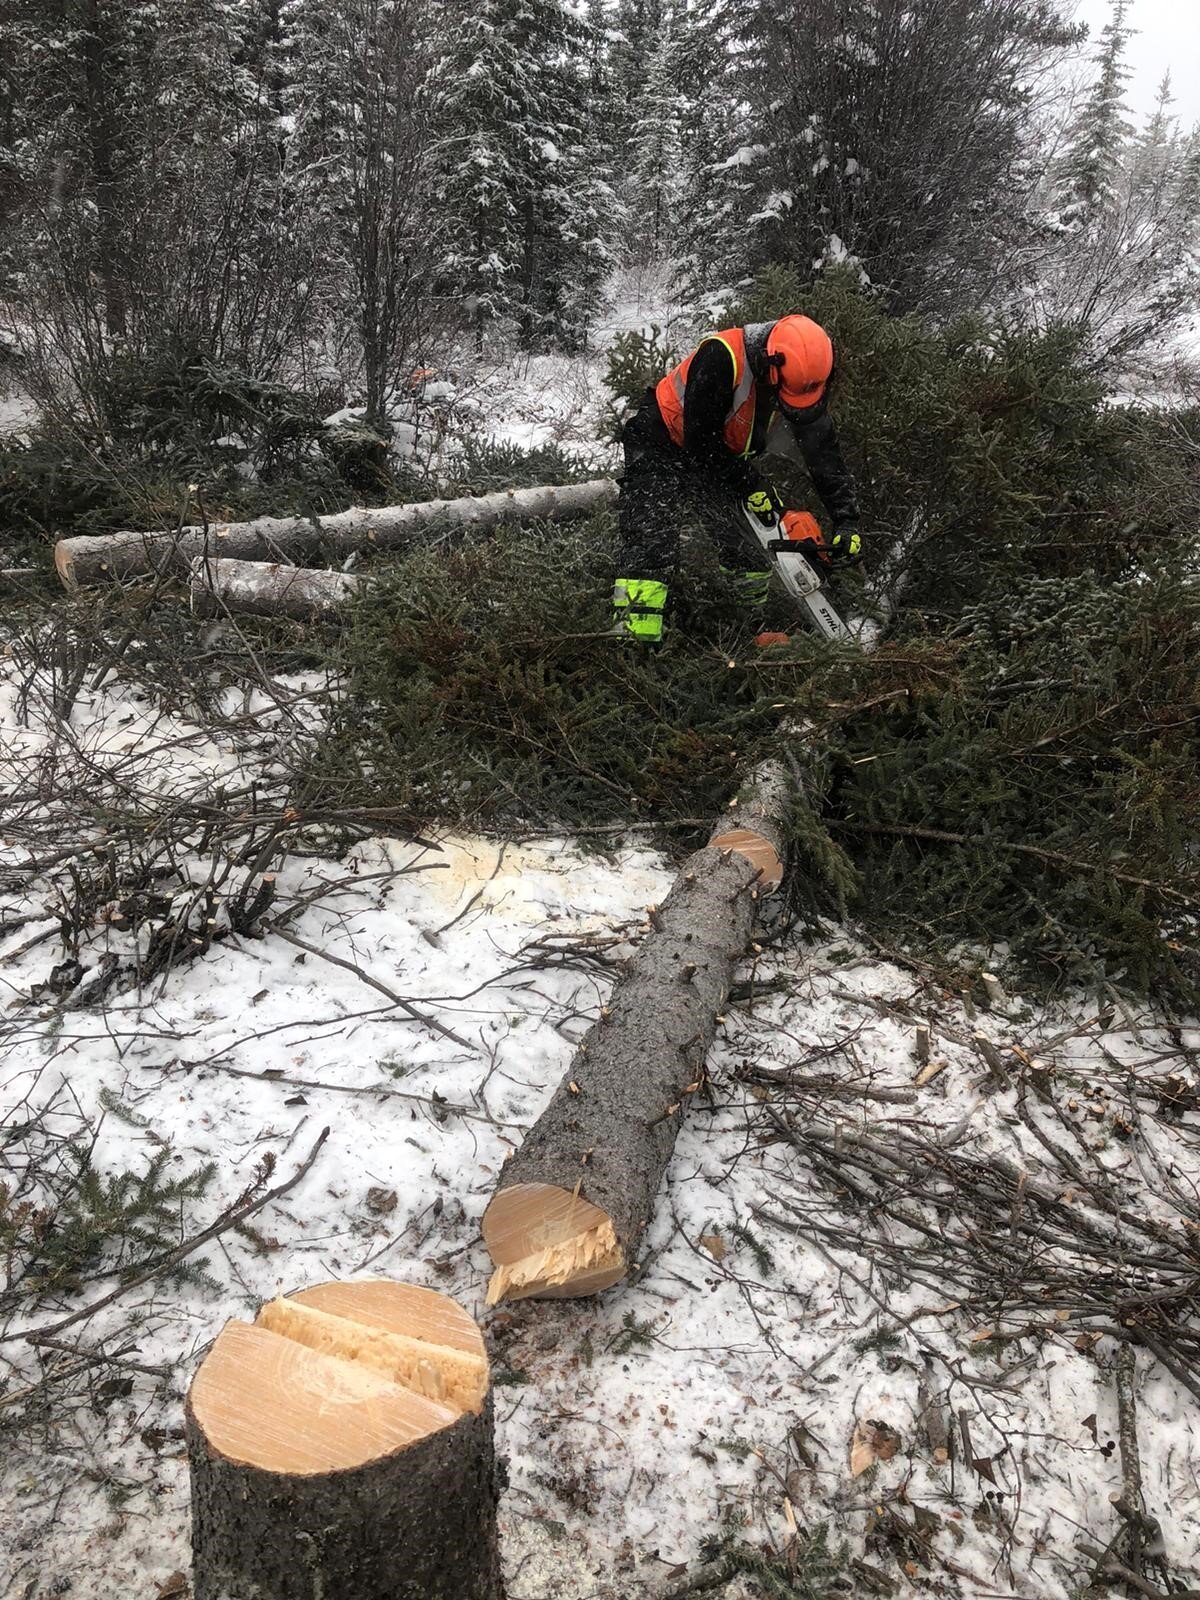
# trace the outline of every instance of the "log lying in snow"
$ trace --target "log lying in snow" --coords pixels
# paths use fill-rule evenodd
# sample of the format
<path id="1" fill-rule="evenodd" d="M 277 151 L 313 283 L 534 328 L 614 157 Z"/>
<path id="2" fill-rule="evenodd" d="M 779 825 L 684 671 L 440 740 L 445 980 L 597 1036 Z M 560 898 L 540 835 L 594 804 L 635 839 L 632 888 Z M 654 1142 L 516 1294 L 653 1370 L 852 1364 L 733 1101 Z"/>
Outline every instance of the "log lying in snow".
<path id="1" fill-rule="evenodd" d="M 545 1111 L 505 1167 L 483 1220 L 483 1237 L 495 1266 L 487 1301 L 533 1297 L 574 1297 L 598 1292 L 621 1280 L 633 1261 L 689 1097 L 701 1084 L 705 1059 L 738 962 L 748 948 L 758 893 L 777 887 L 784 871 L 784 827 L 791 784 L 784 770 L 774 761 L 758 769 L 714 831 L 708 846 L 689 857 L 663 905 L 651 913 L 651 929 L 618 981 L 599 1021 L 591 1028 Z"/>
<path id="2" fill-rule="evenodd" d="M 185 1411 L 192 1479 L 194 1600 L 254 1595 L 257 1600 L 290 1600 L 301 1592 L 333 1600 L 392 1600 L 403 1594 L 430 1600 L 502 1600 L 496 1517 L 498 1492 L 493 1443 L 493 1408 L 483 1341 L 472 1318 L 446 1296 L 386 1280 L 321 1285 L 265 1306 L 254 1324 L 228 1322 L 195 1375 Z"/>
<path id="3" fill-rule="evenodd" d="M 505 491 L 480 497 L 425 502 L 401 506 L 353 509 L 324 518 L 260 518 L 249 522 L 186 527 L 174 533 L 129 532 L 62 539 L 55 546 L 55 563 L 62 581 L 67 587 L 130 578 L 163 570 L 184 572 L 198 556 L 261 561 L 299 561 L 319 555 L 343 556 L 365 548 L 400 548 L 433 534 L 447 534 L 529 520 L 565 521 L 591 514 L 615 501 L 618 487 L 611 478 L 585 483 Z"/>
<path id="4" fill-rule="evenodd" d="M 282 617 L 303 621 L 326 620 L 336 615 L 362 585 L 362 578 L 352 574 L 273 563 L 197 558 L 191 564 L 190 594 L 193 613 L 203 616 L 234 614 Z"/>

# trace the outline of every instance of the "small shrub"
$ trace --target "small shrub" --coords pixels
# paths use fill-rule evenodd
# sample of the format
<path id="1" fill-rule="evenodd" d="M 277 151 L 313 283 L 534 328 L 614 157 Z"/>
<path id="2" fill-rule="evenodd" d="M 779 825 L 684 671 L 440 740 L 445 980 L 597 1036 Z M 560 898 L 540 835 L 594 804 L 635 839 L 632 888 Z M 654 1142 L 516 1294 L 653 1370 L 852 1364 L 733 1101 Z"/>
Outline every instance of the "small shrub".
<path id="1" fill-rule="evenodd" d="M 438 492 L 448 497 L 481 495 L 502 490 L 535 487 L 543 484 L 587 481 L 596 473 L 575 456 L 551 444 L 526 450 L 517 445 L 468 435 L 452 458 L 445 463 L 446 482 Z"/>
<path id="2" fill-rule="evenodd" d="M 165 460 L 178 470 L 190 464 L 203 470 L 222 458 L 222 452 L 266 481 L 311 472 L 317 445 L 325 431 L 312 397 L 280 383 L 260 379 L 187 351 L 168 351 L 152 356 L 114 362 L 108 374 L 104 408 L 105 430 L 118 452 L 134 458 Z"/>
<path id="3" fill-rule="evenodd" d="M 625 415 L 640 403 L 647 388 L 653 385 L 678 362 L 681 353 L 674 350 L 657 324 L 646 330 L 629 330 L 616 334 L 609 349 L 604 385 L 610 395 L 601 416 L 601 436 L 608 439 L 618 440 Z"/>
<path id="4" fill-rule="evenodd" d="M 180 1213 L 206 1193 L 216 1172 L 211 1162 L 186 1172 L 172 1167 L 173 1152 L 165 1147 L 150 1157 L 144 1170 L 102 1171 L 94 1164 L 90 1134 L 64 1144 L 50 1133 L 46 1115 L 9 1128 L 4 1141 L 5 1171 L 18 1176 L 0 1185 L 0 1328 L 7 1327 L 15 1310 L 26 1318 L 48 1300 L 57 1303 L 96 1280 L 111 1276 L 132 1276 L 179 1245 Z M 204 1283 L 204 1261 L 191 1257 L 170 1271 L 172 1281 Z"/>

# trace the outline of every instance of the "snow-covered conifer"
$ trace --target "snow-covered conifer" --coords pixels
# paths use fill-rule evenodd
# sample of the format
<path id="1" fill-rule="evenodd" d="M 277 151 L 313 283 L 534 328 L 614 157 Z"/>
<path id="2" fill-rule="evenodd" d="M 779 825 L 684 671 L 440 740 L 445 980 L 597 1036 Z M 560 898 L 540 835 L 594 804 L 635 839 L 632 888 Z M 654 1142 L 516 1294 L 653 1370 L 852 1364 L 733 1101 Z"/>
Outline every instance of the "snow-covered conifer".
<path id="1" fill-rule="evenodd" d="M 683 191 L 683 153 L 681 123 L 681 99 L 678 85 L 680 42 L 675 32 L 676 20 L 671 11 L 663 11 L 647 60 L 645 75 L 632 128 L 629 174 L 625 194 L 630 221 L 629 248 L 634 259 L 645 261 L 677 252 L 678 209 Z"/>
<path id="2" fill-rule="evenodd" d="M 440 156 L 453 241 L 443 263 L 448 284 L 460 294 L 481 343 L 488 324 L 514 320 L 524 345 L 577 334 L 580 312 L 605 268 L 607 207 L 604 172 L 588 168 L 589 144 L 585 115 L 590 69 L 585 32 L 574 12 L 559 0 L 485 0 L 465 16 L 457 6 L 434 74 Z"/>
<path id="3" fill-rule="evenodd" d="M 1132 31 L 1125 23 L 1129 0 L 1114 0 L 1112 16 L 1102 31 L 1094 60 L 1095 73 L 1075 115 L 1058 171 L 1061 219 L 1065 225 L 1085 224 L 1116 199 L 1116 180 L 1133 128 L 1125 98 L 1130 72 L 1126 57 Z"/>

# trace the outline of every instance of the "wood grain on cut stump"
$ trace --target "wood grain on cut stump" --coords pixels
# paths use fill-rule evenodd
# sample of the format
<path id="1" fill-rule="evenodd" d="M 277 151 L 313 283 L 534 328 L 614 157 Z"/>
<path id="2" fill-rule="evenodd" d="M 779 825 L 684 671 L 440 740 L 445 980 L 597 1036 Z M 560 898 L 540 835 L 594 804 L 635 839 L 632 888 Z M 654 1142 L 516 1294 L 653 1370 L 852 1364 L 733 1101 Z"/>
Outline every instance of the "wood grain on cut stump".
<path id="1" fill-rule="evenodd" d="M 499 1192 L 487 1209 L 483 1225 L 484 1239 L 496 1269 L 488 1289 L 489 1305 L 506 1298 L 523 1298 L 533 1290 L 543 1298 L 573 1297 L 600 1292 L 623 1278 L 627 1264 L 609 1215 L 577 1194 L 548 1184 L 516 1184 Z"/>
<path id="2" fill-rule="evenodd" d="M 649 930 L 621 974 L 601 1018 L 586 1036 L 548 1105 L 506 1165 L 483 1220 L 483 1236 L 494 1264 L 488 1302 L 529 1297 L 563 1297 L 597 1293 L 622 1279 L 635 1257 L 688 1102 L 704 1081 L 704 1062 L 737 965 L 749 944 L 758 896 L 777 888 L 783 873 L 787 812 L 792 796 L 790 776 L 775 762 L 755 770 L 715 829 L 709 846 L 689 858 L 664 903 L 651 911 Z"/>
<path id="3" fill-rule="evenodd" d="M 232 1321 L 221 1331 L 193 1380 L 185 1411 L 192 1475 L 195 1600 L 285 1600 L 316 1594 L 333 1600 L 502 1600 L 496 1525 L 497 1490 L 488 1366 L 482 1338 L 472 1318 L 444 1295 L 384 1280 L 324 1284 L 266 1304 L 254 1325 Z"/>

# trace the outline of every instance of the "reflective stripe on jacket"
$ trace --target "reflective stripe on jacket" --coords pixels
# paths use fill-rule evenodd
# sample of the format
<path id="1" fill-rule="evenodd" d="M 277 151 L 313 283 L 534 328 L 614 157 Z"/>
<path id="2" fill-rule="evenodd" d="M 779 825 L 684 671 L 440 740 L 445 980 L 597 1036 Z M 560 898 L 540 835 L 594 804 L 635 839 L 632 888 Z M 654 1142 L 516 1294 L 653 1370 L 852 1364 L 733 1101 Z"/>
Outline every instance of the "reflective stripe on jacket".
<path id="1" fill-rule="evenodd" d="M 734 386 L 731 404 L 724 423 L 724 438 L 727 448 L 736 456 L 749 456 L 752 447 L 757 403 L 756 385 L 747 356 L 744 329 L 739 327 L 720 331 L 707 337 L 724 345 L 733 360 Z M 682 449 L 684 445 L 684 415 L 687 380 L 696 351 L 694 351 L 658 383 L 655 392 L 658 408 L 674 443 Z"/>

